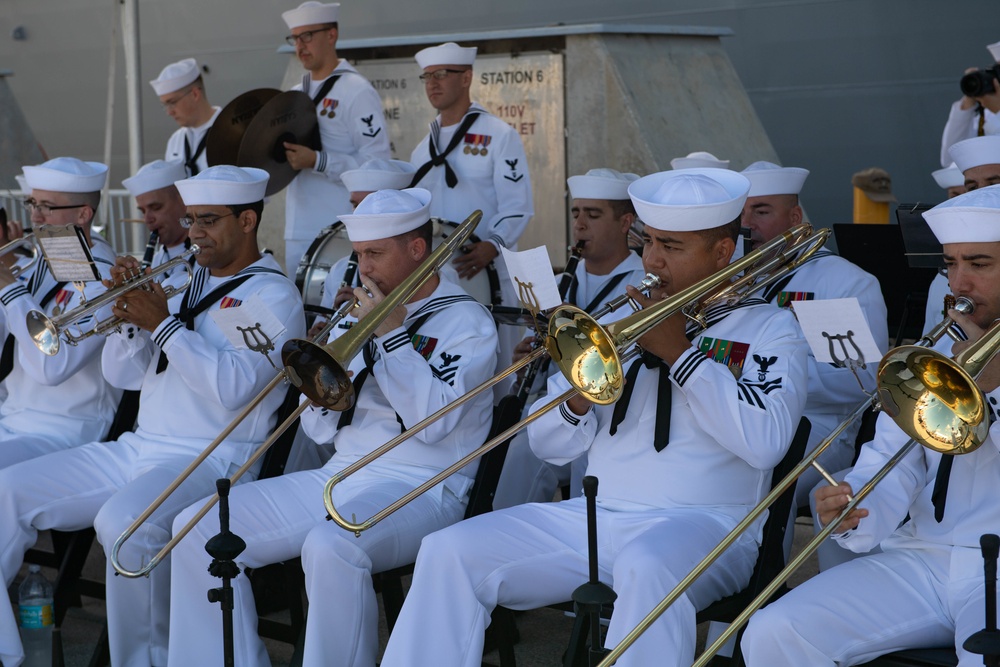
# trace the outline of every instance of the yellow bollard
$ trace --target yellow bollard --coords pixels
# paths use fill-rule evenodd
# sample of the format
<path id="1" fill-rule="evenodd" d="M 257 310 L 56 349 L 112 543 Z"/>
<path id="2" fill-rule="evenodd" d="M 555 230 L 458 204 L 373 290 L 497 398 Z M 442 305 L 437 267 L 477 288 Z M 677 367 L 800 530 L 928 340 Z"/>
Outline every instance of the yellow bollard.
<path id="1" fill-rule="evenodd" d="M 891 190 L 891 178 L 885 170 L 873 167 L 856 173 L 852 176 L 853 192 L 853 222 L 857 224 L 889 224 L 889 203 L 897 201 Z"/>

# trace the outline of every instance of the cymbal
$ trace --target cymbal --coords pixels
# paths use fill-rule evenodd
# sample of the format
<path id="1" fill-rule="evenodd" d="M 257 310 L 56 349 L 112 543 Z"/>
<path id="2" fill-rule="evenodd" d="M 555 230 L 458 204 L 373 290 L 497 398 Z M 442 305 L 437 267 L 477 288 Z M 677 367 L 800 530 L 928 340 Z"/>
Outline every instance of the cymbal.
<path id="1" fill-rule="evenodd" d="M 252 120 L 268 101 L 281 93 L 278 89 L 262 88 L 248 91 L 236 97 L 224 107 L 209 130 L 206 137 L 206 158 L 209 166 L 224 164 L 236 165 L 240 146 L 248 126 Z"/>
<path id="2" fill-rule="evenodd" d="M 287 161 L 283 143 L 288 142 L 307 146 L 318 151 L 321 146 L 318 123 L 314 104 L 309 96 L 300 91 L 287 91 L 270 99 L 251 121 L 240 145 L 236 166 L 254 167 L 266 170 L 270 175 L 266 191 L 267 196 L 275 194 L 286 187 L 298 173 Z"/>

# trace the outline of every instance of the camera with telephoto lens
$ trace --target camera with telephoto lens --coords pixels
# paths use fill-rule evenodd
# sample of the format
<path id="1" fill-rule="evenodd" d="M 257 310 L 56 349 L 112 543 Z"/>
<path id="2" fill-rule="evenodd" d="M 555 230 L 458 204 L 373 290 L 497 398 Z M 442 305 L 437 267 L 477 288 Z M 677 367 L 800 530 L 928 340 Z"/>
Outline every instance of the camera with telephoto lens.
<path id="1" fill-rule="evenodd" d="M 960 87 L 963 94 L 971 98 L 980 97 L 994 92 L 994 80 L 1000 80 L 1000 63 L 998 63 L 989 68 L 968 73 L 963 76 L 960 81 Z"/>

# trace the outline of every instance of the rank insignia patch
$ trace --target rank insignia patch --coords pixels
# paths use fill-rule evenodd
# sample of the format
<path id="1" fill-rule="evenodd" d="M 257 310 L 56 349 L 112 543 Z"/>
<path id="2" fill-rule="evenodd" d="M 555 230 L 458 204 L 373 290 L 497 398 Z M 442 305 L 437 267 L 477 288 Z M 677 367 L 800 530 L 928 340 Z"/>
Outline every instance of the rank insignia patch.
<path id="1" fill-rule="evenodd" d="M 336 114 L 336 109 L 339 105 L 339 100 L 328 98 L 324 98 L 322 101 L 322 108 L 319 113 L 320 116 L 326 116 L 332 119 Z"/>
<path id="2" fill-rule="evenodd" d="M 792 302 L 797 301 L 809 301 L 814 299 L 814 292 L 791 292 L 783 291 L 778 293 L 777 297 L 776 306 L 784 308 L 789 307 Z"/>
<path id="3" fill-rule="evenodd" d="M 430 361 L 436 346 L 438 339 L 431 337 L 414 334 L 411 339 L 414 348 L 426 361 Z"/>
<path id="4" fill-rule="evenodd" d="M 746 359 L 750 346 L 746 343 L 703 337 L 699 344 L 699 350 L 704 353 L 710 359 L 718 363 L 725 364 L 737 378 L 741 377 L 743 365 Z"/>
<path id="5" fill-rule="evenodd" d="M 465 145 L 462 151 L 466 154 L 479 155 L 487 156 L 488 152 L 487 146 L 491 143 L 491 136 L 470 133 L 466 133 L 464 140 Z"/>
<path id="6" fill-rule="evenodd" d="M 228 296 L 223 298 L 220 302 L 220 309 L 239 307 L 243 301 Z"/>

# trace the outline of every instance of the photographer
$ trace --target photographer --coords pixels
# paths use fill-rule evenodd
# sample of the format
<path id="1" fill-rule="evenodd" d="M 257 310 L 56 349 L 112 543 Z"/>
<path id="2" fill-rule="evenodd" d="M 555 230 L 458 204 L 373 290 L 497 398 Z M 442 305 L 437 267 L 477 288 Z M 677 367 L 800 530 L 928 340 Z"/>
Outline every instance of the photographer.
<path id="1" fill-rule="evenodd" d="M 947 150 L 957 142 L 977 136 L 1000 134 L 1000 42 L 986 46 L 995 62 L 994 66 L 981 70 L 973 68 L 966 69 L 961 81 L 961 87 L 964 94 L 961 99 L 953 103 L 942 135 L 941 158 L 942 167 L 947 167 L 952 163 Z"/>

